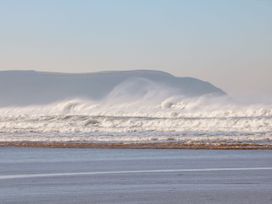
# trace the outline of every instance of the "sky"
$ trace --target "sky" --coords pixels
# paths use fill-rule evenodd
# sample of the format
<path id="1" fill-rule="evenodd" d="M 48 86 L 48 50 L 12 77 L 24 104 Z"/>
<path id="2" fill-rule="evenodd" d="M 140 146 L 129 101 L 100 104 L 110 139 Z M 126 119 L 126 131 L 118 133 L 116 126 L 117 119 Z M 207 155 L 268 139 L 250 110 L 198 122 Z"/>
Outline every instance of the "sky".
<path id="1" fill-rule="evenodd" d="M 110 70 L 152 69 L 166 71 L 178 76 L 189 76 L 208 81 L 221 88 L 233 97 L 272 99 L 272 0 L 115 0 L 0 0 L 0 70 L 32 70 L 60 72 L 90 72 Z"/>

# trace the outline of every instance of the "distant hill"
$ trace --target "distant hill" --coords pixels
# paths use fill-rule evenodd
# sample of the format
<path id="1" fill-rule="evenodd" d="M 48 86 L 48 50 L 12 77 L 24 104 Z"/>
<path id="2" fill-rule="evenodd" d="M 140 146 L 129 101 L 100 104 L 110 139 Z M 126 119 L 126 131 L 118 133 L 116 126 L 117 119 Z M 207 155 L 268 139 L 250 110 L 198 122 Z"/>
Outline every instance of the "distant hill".
<path id="1" fill-rule="evenodd" d="M 80 73 L 76 74 L 43 72 L 33 71 L 0 71 L 0 105 L 4 106 L 11 105 L 19 105 L 42 104 L 61 100 L 84 97 L 97 100 L 105 97 L 117 86 L 126 81 L 132 80 L 137 78 L 149 80 L 155 83 L 172 88 L 181 94 L 187 96 L 199 96 L 207 94 L 223 95 L 225 94 L 222 90 L 207 82 L 188 77 L 177 77 L 165 72 L 148 70 L 137 70 L 133 71 L 114 71 L 90 73 Z"/>

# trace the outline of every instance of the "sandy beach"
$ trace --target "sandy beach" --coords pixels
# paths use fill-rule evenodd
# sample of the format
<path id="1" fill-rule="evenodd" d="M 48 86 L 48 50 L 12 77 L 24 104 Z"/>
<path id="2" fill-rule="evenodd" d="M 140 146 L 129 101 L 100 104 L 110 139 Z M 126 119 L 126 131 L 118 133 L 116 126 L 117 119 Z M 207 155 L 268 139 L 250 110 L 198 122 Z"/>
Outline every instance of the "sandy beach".
<path id="1" fill-rule="evenodd" d="M 162 204 L 167 203 L 172 204 L 181 203 L 226 204 L 230 203 L 245 204 L 266 204 L 271 202 L 272 184 L 272 155 L 270 151 L 250 150 L 239 151 L 227 150 L 188 150 L 166 149 L 104 149 L 72 148 L 13 148 L 1 147 L 0 152 L 1 157 L 0 164 L 0 204 L 43 204 L 47 203 L 56 204 L 71 204 L 76 203 L 85 204 L 89 203 L 122 204 Z"/>

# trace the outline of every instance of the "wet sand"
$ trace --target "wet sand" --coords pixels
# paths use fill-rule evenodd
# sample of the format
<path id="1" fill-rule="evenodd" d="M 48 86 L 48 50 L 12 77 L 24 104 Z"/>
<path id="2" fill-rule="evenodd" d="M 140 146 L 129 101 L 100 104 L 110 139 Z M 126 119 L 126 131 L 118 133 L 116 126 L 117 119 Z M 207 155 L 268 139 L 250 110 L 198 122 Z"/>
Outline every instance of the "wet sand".
<path id="1" fill-rule="evenodd" d="M 121 204 L 156 204 L 197 203 L 210 204 L 221 203 L 225 204 L 230 203 L 264 204 L 272 202 L 272 156 L 271 151 L 249 150 L 240 151 L 232 150 L 225 151 L 219 150 L 205 150 L 133 149 L 108 149 L 68 148 L 8 148 L 2 147 L 0 151 L 0 204 L 41 204 L 49 203 L 53 204 L 92 203 Z"/>
<path id="2" fill-rule="evenodd" d="M 50 148 L 91 148 L 114 149 L 196 149 L 219 150 L 272 150 L 272 145 L 266 144 L 260 145 L 262 144 L 246 144 L 242 143 L 226 144 L 212 144 L 214 143 L 208 144 L 199 143 L 187 144 L 174 142 L 158 143 L 95 143 L 73 142 L 27 142 L 29 141 L 24 142 L 20 142 L 14 141 L 16 142 L 0 142 L 0 147 L 27 147 Z"/>

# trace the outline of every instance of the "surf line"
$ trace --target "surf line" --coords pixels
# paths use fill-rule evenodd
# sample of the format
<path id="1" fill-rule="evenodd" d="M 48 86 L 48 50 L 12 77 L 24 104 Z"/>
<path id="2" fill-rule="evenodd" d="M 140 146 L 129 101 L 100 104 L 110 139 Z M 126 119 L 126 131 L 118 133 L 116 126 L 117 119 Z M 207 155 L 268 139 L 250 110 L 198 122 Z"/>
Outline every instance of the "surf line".
<path id="1" fill-rule="evenodd" d="M 205 172 L 226 171 L 247 171 L 268 170 L 272 170 L 272 167 L 254 167 L 252 168 L 212 168 L 192 169 L 168 169 L 148 170 L 137 170 L 117 171 L 103 171 L 83 172 L 72 172 L 56 173 L 26 174 L 4 175 L 0 175 L 0 180 L 15 179 L 40 178 L 49 177 L 60 177 L 81 176 L 101 175 L 132 174 L 139 174 L 144 173 L 148 174 L 155 173 L 170 173 L 191 172 Z"/>

